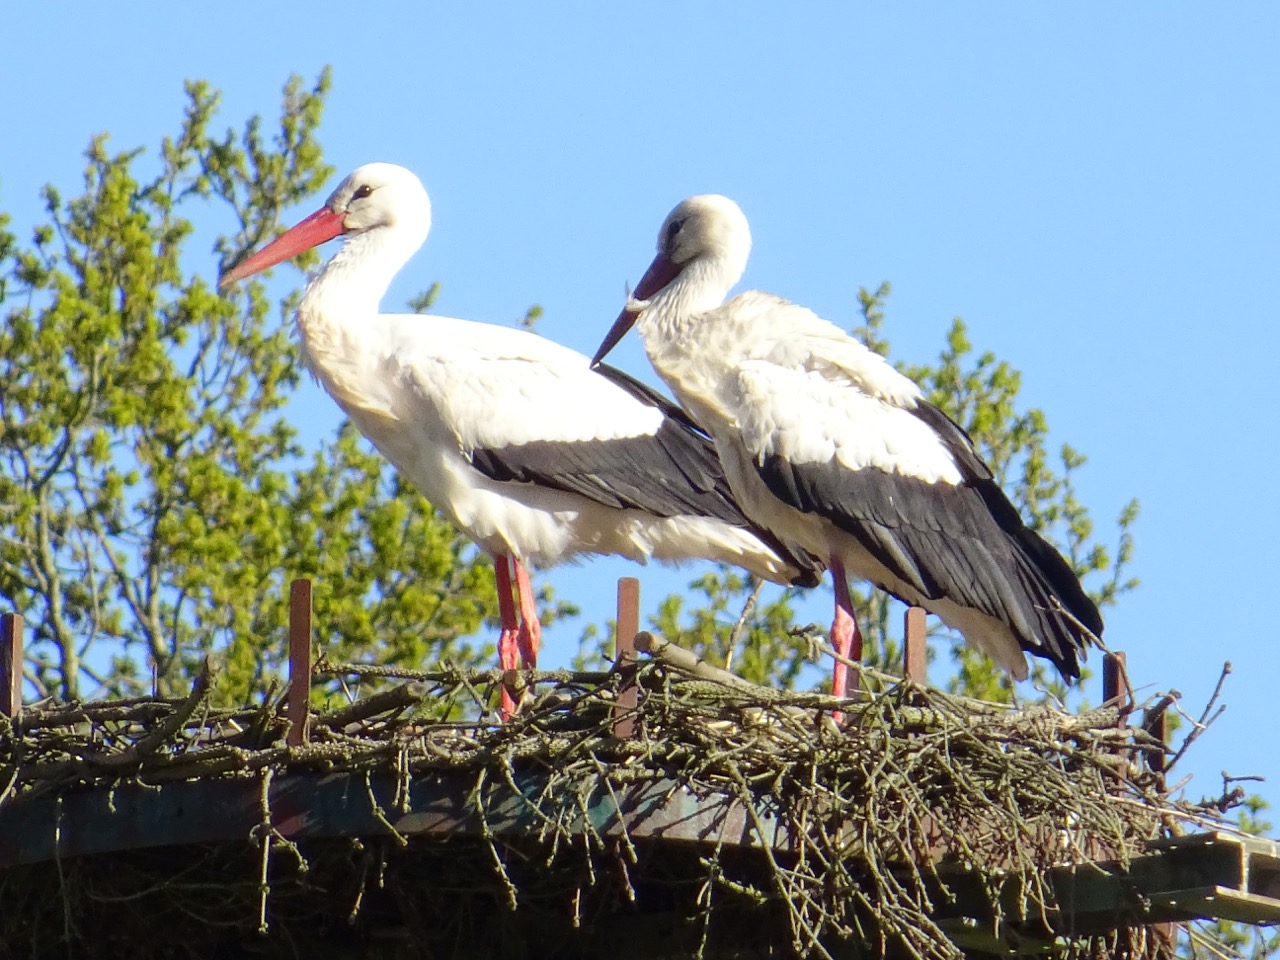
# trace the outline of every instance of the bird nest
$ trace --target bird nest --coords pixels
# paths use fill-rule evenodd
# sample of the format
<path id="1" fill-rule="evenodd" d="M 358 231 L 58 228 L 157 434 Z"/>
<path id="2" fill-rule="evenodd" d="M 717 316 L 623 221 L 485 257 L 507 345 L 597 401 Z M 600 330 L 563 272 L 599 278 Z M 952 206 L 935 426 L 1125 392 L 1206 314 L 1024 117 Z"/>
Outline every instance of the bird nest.
<path id="1" fill-rule="evenodd" d="M 1153 839 L 1214 812 L 1173 803 L 1149 758 L 1166 748 L 1111 707 L 1077 715 L 1042 706 L 1013 710 L 870 674 L 878 693 L 852 700 L 772 690 L 706 672 L 655 641 L 656 656 L 620 672 L 533 674 L 520 713 L 501 725 L 488 712 L 501 676 L 495 672 L 399 671 L 320 663 L 332 690 L 358 679 L 383 685 L 379 692 L 310 716 L 309 742 L 289 744 L 290 721 L 275 698 L 245 710 L 212 708 L 205 674 L 186 698 L 41 705 L 0 724 L 0 835 L 28 840 L 27 853 L 0 852 L 0 940 L 17 956 L 116 956 L 125 944 L 133 957 L 277 955 L 413 957 L 450 955 L 555 956 L 900 956 L 932 960 L 962 956 L 963 932 L 985 931 L 1001 945 L 1077 956 L 1150 955 L 1149 929 L 1075 930 L 1060 911 L 1053 878 L 1066 866 L 1101 860 L 1125 862 Z M 336 787 L 356 819 L 326 821 Z M 149 803 L 130 831 L 112 823 Z M 77 828 L 86 839 L 67 852 Z"/>

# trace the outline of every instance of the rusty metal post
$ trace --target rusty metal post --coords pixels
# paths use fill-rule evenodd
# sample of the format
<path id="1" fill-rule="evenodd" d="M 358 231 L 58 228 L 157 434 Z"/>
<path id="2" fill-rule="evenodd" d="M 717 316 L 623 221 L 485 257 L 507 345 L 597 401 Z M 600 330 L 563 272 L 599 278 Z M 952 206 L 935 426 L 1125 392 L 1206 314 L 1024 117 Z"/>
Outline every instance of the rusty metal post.
<path id="1" fill-rule="evenodd" d="M 1105 653 L 1103 660 L 1103 702 L 1107 704 L 1114 703 L 1120 708 L 1122 723 L 1132 708 L 1132 692 L 1127 673 L 1126 655 L 1122 652 Z"/>
<path id="2" fill-rule="evenodd" d="M 629 739 L 635 735 L 635 711 L 638 704 L 638 690 L 636 682 L 636 661 L 635 637 L 639 631 L 639 582 L 637 578 L 619 578 L 617 589 L 617 612 L 615 642 L 615 666 L 622 678 L 614 709 L 614 738 Z"/>
<path id="3" fill-rule="evenodd" d="M 1112 653 L 1106 652 L 1103 658 L 1103 705 L 1113 704 L 1119 709 L 1117 726 L 1124 729 L 1127 725 L 1133 707 L 1133 696 L 1127 673 L 1126 655 L 1122 652 Z M 1132 750 L 1119 746 L 1114 752 L 1119 756 L 1125 757 L 1127 763 L 1132 761 Z"/>
<path id="4" fill-rule="evenodd" d="M 22 705 L 23 655 L 23 618 L 17 614 L 4 614 L 0 619 L 0 713 L 13 719 L 20 714 Z"/>
<path id="5" fill-rule="evenodd" d="M 906 609 L 904 616 L 904 639 L 903 650 L 905 679 L 923 684 L 927 675 L 927 644 L 926 611 L 922 608 L 913 606 Z"/>
<path id="6" fill-rule="evenodd" d="M 288 715 L 291 722 L 287 738 L 288 746 L 300 746 L 308 742 L 309 706 L 312 654 L 312 585 L 310 579 L 293 579 L 290 590 L 289 629 L 289 684 L 287 696 Z"/>

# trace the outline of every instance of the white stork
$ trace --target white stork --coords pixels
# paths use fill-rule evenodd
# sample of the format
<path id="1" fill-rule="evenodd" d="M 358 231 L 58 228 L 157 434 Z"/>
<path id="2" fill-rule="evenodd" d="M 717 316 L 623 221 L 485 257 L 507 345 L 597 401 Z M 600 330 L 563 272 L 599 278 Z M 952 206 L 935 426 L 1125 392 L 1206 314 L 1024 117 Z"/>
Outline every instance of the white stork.
<path id="1" fill-rule="evenodd" d="M 724 302 L 745 269 L 752 242 L 746 218 L 734 202 L 709 194 L 680 202 L 661 226 L 656 257 L 592 361 L 598 363 L 634 323 L 642 334 L 651 363 L 697 422 L 712 434 L 735 496 L 748 517 L 780 539 L 827 561 L 836 588 L 832 644 L 845 658 L 861 659 L 861 639 L 848 590 L 847 573 L 869 581 L 909 603 L 929 609 L 1019 680 L 1029 676 L 1024 650 L 1051 660 L 1066 679 L 1077 679 L 1088 637 L 1102 633 L 1101 617 L 1068 564 L 1052 546 L 1025 525 L 960 427 L 922 397 L 919 388 L 871 350 L 811 311 L 767 293 L 750 291 Z M 845 695 L 847 668 L 837 660 L 832 692 Z"/>
<path id="2" fill-rule="evenodd" d="M 618 371 L 593 372 L 585 356 L 526 331 L 456 319 L 379 313 L 379 303 L 394 276 L 425 241 L 431 221 L 429 197 L 415 175 L 399 166 L 376 162 L 358 168 L 337 187 L 322 208 L 221 277 L 223 288 L 342 234 L 342 247 L 308 285 L 296 317 L 304 363 L 360 430 L 428 500 L 494 559 L 501 624 L 498 653 L 503 670 L 535 666 L 541 631 L 526 564 L 554 564 L 586 554 L 616 554 L 638 561 L 702 558 L 741 565 L 756 575 L 779 582 L 814 580 L 814 565 L 798 561 L 753 529 L 734 502 L 711 443 L 674 404 Z M 515 705 L 504 687 L 503 710 L 509 714 Z"/>

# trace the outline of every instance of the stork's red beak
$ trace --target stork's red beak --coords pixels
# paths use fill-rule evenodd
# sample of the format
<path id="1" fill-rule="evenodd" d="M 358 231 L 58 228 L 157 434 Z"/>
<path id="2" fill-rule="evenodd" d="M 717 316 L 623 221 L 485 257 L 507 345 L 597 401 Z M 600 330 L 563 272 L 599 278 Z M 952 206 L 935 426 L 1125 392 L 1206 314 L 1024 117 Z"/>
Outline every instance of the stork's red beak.
<path id="1" fill-rule="evenodd" d="M 275 240 L 241 262 L 221 276 L 218 287 L 224 288 L 237 281 L 257 273 L 308 250 L 341 234 L 344 230 L 342 215 L 325 207 L 309 216 Z"/>
<path id="2" fill-rule="evenodd" d="M 632 293 L 633 300 L 647 300 L 667 286 L 679 275 L 681 268 L 662 253 L 658 253 Z M 628 307 L 624 307 L 593 357 L 591 367 L 597 366 L 622 338 L 636 321 L 638 314 Z"/>

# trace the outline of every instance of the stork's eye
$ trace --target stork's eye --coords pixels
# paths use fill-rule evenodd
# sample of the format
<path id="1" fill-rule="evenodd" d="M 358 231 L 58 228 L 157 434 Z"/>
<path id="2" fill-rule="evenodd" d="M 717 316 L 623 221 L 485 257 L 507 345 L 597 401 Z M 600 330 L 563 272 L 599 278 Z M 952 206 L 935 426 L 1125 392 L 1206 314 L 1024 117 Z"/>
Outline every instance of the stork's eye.
<path id="1" fill-rule="evenodd" d="M 357 188 L 353 195 L 352 200 L 359 200 L 369 197 L 373 192 L 373 188 L 366 184 Z"/>
<path id="2" fill-rule="evenodd" d="M 684 220 L 676 220 L 668 224 L 664 237 L 664 248 L 669 249 L 673 246 L 675 238 L 684 224 Z"/>

